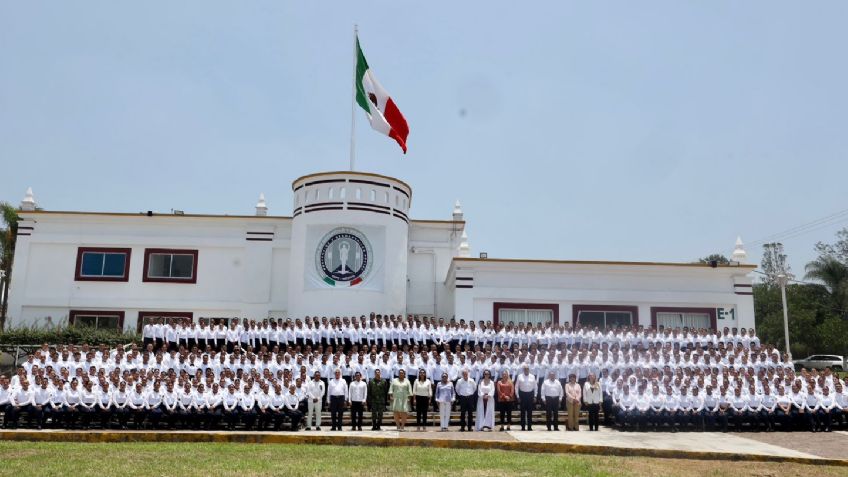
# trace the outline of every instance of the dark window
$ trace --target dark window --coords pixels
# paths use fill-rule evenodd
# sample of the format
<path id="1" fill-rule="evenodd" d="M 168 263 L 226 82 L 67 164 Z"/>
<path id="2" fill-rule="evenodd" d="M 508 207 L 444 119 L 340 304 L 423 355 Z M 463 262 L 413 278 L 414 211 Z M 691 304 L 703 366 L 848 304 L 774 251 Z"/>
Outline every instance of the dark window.
<path id="1" fill-rule="evenodd" d="M 573 313 L 573 318 L 575 326 L 591 327 L 597 327 L 601 329 L 629 326 L 638 324 L 638 307 L 634 306 L 610 305 L 583 305 L 577 304 L 572 307 Z"/>
<path id="2" fill-rule="evenodd" d="M 87 327 L 97 329 L 122 330 L 123 326 L 124 316 L 124 311 L 89 311 L 71 310 L 69 314 L 69 325 L 76 327 Z"/>
<path id="3" fill-rule="evenodd" d="M 129 261 L 131 253 L 131 249 L 127 248 L 104 248 L 80 247 L 78 250 L 75 276 L 75 280 L 80 281 L 128 281 Z"/>
<path id="4" fill-rule="evenodd" d="M 196 283 L 196 278 L 198 250 L 151 249 L 145 250 L 145 262 L 144 281 Z"/>

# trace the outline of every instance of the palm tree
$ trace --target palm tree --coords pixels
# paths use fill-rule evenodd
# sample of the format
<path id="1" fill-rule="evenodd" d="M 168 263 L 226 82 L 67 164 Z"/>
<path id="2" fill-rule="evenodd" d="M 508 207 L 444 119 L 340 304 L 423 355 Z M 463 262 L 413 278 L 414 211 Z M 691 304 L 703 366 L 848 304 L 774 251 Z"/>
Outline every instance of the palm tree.
<path id="1" fill-rule="evenodd" d="M 0 202 L 0 218 L 4 224 L 4 228 L 0 229 L 0 270 L 5 271 L 5 278 L 0 281 L 0 286 L 3 290 L 3 300 L 0 304 L 0 331 L 4 328 L 8 303 L 8 298 L 9 284 L 11 279 L 12 265 L 14 254 L 18 224 L 18 219 L 17 210 L 12 206 L 5 202 Z"/>
<path id="2" fill-rule="evenodd" d="M 806 278 L 820 281 L 826 287 L 844 315 L 848 310 L 848 267 L 836 258 L 830 255 L 823 255 L 806 265 Z"/>

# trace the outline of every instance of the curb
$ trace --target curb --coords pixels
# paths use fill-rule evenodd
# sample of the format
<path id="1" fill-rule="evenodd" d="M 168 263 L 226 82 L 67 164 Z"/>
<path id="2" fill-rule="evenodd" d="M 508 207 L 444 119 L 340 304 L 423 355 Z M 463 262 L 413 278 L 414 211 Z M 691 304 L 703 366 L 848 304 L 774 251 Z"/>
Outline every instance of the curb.
<path id="1" fill-rule="evenodd" d="M 0 431 L 0 440 L 13 441 L 109 443 L 153 442 L 283 444 L 297 444 L 392 447 L 427 447 L 449 449 L 494 450 L 540 453 L 603 455 L 607 456 L 705 460 L 743 461 L 848 467 L 848 460 L 737 453 L 707 452 L 661 449 L 634 448 L 560 443 L 541 443 L 510 441 L 491 441 L 462 439 L 410 438 L 289 434 L 260 432 L 122 431 L 6 431 Z"/>

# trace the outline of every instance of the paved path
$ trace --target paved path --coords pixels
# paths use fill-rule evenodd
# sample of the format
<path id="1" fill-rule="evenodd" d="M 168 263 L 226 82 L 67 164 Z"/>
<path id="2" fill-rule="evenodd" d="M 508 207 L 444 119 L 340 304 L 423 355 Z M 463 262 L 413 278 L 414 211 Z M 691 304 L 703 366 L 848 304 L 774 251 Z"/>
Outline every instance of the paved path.
<path id="1" fill-rule="evenodd" d="M 526 442 L 556 443 L 638 449 L 679 450 L 693 452 L 712 452 L 734 454 L 745 454 L 792 457 L 814 458 L 819 456 L 731 434 L 706 432 L 682 432 L 678 433 L 662 432 L 621 432 L 603 428 L 596 432 L 581 431 L 577 432 L 559 432 L 537 431 L 528 432 L 514 431 L 510 433 L 519 441 Z"/>
<path id="2" fill-rule="evenodd" d="M 24 430 L 14 431 L 6 430 L 0 431 L 0 439 L 51 440 L 87 441 L 94 442 L 167 441 L 266 442 L 378 445 L 397 445 L 402 441 L 409 441 L 406 445 L 472 448 L 501 448 L 511 450 L 520 450 L 676 457 L 674 451 L 691 454 L 678 457 L 691 458 L 719 458 L 726 453 L 728 459 L 760 458 L 771 459 L 848 459 L 848 432 L 818 433 L 797 432 L 793 433 L 625 432 L 602 428 L 597 432 L 581 431 L 575 432 L 536 430 L 532 431 L 486 432 L 429 431 L 419 432 L 412 428 L 399 433 L 390 426 L 386 426 L 384 431 L 320 431 L 282 432 L 168 431 L 72 431 L 54 430 L 34 431 Z"/>

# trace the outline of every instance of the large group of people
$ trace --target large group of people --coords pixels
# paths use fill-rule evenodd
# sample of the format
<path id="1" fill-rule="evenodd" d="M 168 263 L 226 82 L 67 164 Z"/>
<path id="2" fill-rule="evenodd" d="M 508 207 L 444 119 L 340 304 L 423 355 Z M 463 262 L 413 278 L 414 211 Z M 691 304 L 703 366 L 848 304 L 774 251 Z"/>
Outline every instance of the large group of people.
<path id="1" fill-rule="evenodd" d="M 848 384 L 829 371 L 796 372 L 793 363 L 772 346 L 761 344 L 753 329 L 651 329 L 633 325 L 604 329 L 567 325 L 467 323 L 462 320 L 372 314 L 360 317 L 248 320 L 244 319 L 156 320 L 142 327 L 143 344 L 124 347 L 45 345 L 33 352 L 11 377 L 0 376 L 0 409 L 4 427 L 126 428 L 259 429 L 321 430 L 324 411 L 329 411 L 330 431 L 342 431 L 345 412 L 349 412 L 349 429 L 362 430 L 364 414 L 369 411 L 371 430 L 383 430 L 383 415 L 390 412 L 396 430 L 403 432 L 414 410 L 416 430 L 430 429 L 430 413 L 436 413 L 438 430 L 450 429 L 452 412 L 459 411 L 459 431 L 512 430 L 515 408 L 521 430 L 534 430 L 534 411 L 543 411 L 546 430 L 580 431 L 581 410 L 588 411 L 588 430 L 597 431 L 601 422 L 625 430 L 791 430 L 827 431 L 848 424 Z"/>

